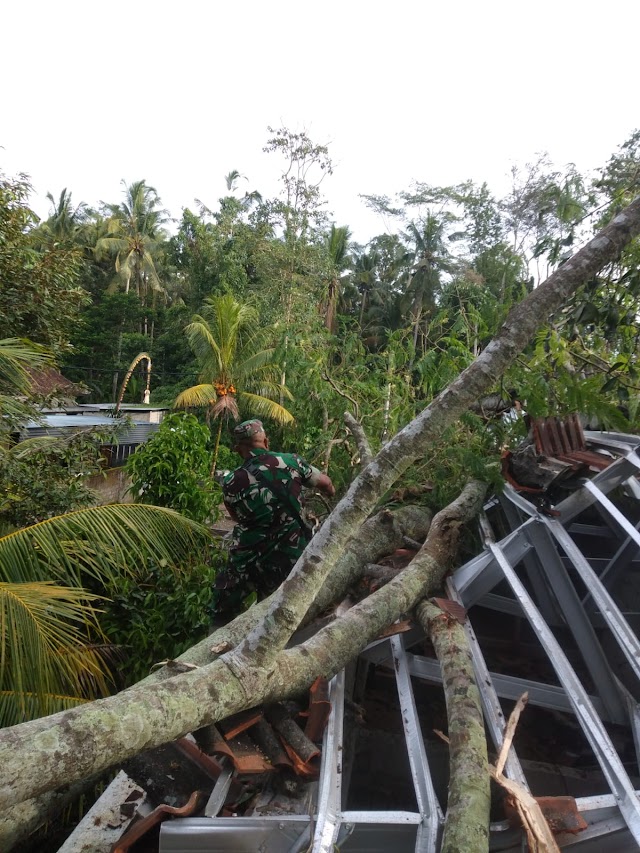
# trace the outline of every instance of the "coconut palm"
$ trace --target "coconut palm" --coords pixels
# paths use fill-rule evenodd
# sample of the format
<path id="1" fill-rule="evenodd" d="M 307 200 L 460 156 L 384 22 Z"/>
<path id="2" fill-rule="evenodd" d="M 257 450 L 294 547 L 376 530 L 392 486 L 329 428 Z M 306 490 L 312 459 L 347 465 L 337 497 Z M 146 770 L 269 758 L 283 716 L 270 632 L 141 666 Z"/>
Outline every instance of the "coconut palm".
<path id="1" fill-rule="evenodd" d="M 404 297 L 409 307 L 412 322 L 414 351 L 417 351 L 420 326 L 423 321 L 434 313 L 441 286 L 441 273 L 451 270 L 451 261 L 444 244 L 444 221 L 428 213 L 420 228 L 413 221 L 408 225 L 407 237 L 410 243 L 410 252 L 409 259 L 412 267 L 405 277 Z"/>
<path id="2" fill-rule="evenodd" d="M 329 282 L 326 302 L 325 317 L 325 326 L 333 334 L 335 333 L 337 305 L 340 294 L 341 277 L 350 265 L 349 248 L 350 231 L 347 226 L 337 227 L 332 223 L 331 230 L 324 241 L 329 260 L 331 277 Z"/>
<path id="3" fill-rule="evenodd" d="M 141 180 L 125 186 L 125 201 L 118 205 L 110 204 L 105 206 L 105 210 L 109 215 L 107 226 L 107 235 L 100 238 L 96 245 L 96 255 L 99 257 L 105 253 L 115 255 L 115 265 L 116 277 L 112 285 L 113 290 L 122 284 L 127 294 L 133 283 L 138 297 L 144 301 L 149 290 L 159 292 L 163 290 L 156 268 L 155 256 L 164 233 L 161 227 L 167 213 L 158 207 L 160 201 L 156 190 Z"/>
<path id="4" fill-rule="evenodd" d="M 12 725 L 27 719 L 71 707 L 108 692 L 108 676 L 95 604 L 99 593 L 121 573 L 134 575 L 137 567 L 149 560 L 174 562 L 203 545 L 207 530 L 169 509 L 132 504 L 95 507 L 58 516 L 0 537 L 0 726 Z"/>
<path id="5" fill-rule="evenodd" d="M 212 471 L 215 467 L 223 420 L 239 420 L 240 413 L 269 418 L 281 424 L 292 423 L 293 417 L 289 411 L 273 399 L 281 394 L 283 389 L 279 383 L 273 348 L 262 348 L 262 335 L 258 325 L 258 313 L 254 308 L 239 302 L 230 294 L 208 298 L 202 315 L 195 315 L 185 330 L 190 345 L 200 366 L 199 384 L 181 392 L 173 405 L 178 408 L 206 408 L 208 419 L 218 419 L 218 427 L 213 457 Z M 291 393 L 285 388 L 284 397 L 291 399 Z"/>

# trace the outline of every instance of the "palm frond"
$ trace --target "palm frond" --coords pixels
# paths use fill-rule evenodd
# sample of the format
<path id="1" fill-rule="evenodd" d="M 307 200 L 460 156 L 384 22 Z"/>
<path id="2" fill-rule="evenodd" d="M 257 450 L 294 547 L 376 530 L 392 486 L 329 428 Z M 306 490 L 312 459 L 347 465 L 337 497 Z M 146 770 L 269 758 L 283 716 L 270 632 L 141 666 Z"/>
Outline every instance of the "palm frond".
<path id="1" fill-rule="evenodd" d="M 28 394 L 31 389 L 31 380 L 27 368 L 37 368 L 51 360 L 51 355 L 42 347 L 29 341 L 16 338 L 6 338 L 0 340 L 0 386 L 15 393 Z"/>
<path id="2" fill-rule="evenodd" d="M 282 406 L 275 402 L 259 395 L 246 392 L 239 393 L 240 400 L 247 411 L 258 416 L 271 419 L 280 424 L 285 424 L 292 423 L 294 419 L 290 412 Z"/>
<path id="3" fill-rule="evenodd" d="M 139 504 L 92 507 L 49 519 L 0 537 L 0 582 L 33 582 L 53 578 L 80 588 L 87 575 L 102 582 L 112 580 L 123 571 L 135 575 L 135 565 L 149 559 L 174 562 L 199 547 L 209 536 L 207 529 L 169 509 Z"/>
<path id="4" fill-rule="evenodd" d="M 61 443 L 59 437 L 55 436 L 40 436 L 21 441 L 6 450 L 6 454 L 11 457 L 20 460 L 28 457 L 31 453 L 35 453 L 45 448 L 50 448 Z M 69 440 L 65 437 L 64 441 Z M 0 446 L 0 452 L 3 450 Z"/>
<path id="5" fill-rule="evenodd" d="M 0 725 L 9 725 L 34 715 L 34 711 L 47 714 L 53 708 L 60 710 L 66 703 L 63 695 L 78 702 L 107 692 L 104 672 L 104 662 L 96 651 L 85 644 L 90 633 L 99 633 L 95 610 L 90 603 L 98 598 L 84 590 L 59 586 L 49 582 L 27 583 L 0 583 L 0 689 L 2 693 Z"/>
<path id="6" fill-rule="evenodd" d="M 179 394 L 173 404 L 174 408 L 194 408 L 212 405 L 212 401 L 216 401 L 217 393 L 215 387 L 211 384 L 201 384 L 187 389 Z"/>
<path id="7" fill-rule="evenodd" d="M 275 349 L 269 348 L 248 356 L 239 363 L 234 373 L 234 377 L 238 380 L 246 378 L 250 378 L 259 372 L 273 370 L 274 372 L 278 370 L 278 366 L 274 361 Z"/>
<path id="8" fill-rule="evenodd" d="M 221 350 L 204 318 L 196 315 L 185 330 L 189 344 L 197 359 L 203 376 L 211 380 L 222 378 L 218 375 L 224 372 L 224 365 Z"/>
<path id="9" fill-rule="evenodd" d="M 289 400 L 293 400 L 294 398 L 290 390 L 279 382 L 260 379 L 260 381 L 254 385 L 253 392 L 263 397 L 273 400 L 273 399 L 281 396 Z"/>
<path id="10" fill-rule="evenodd" d="M 237 401 L 232 394 L 226 394 L 219 398 L 211 409 L 211 415 L 214 419 L 224 416 L 222 415 L 231 416 L 236 422 L 239 418 L 239 413 Z"/>

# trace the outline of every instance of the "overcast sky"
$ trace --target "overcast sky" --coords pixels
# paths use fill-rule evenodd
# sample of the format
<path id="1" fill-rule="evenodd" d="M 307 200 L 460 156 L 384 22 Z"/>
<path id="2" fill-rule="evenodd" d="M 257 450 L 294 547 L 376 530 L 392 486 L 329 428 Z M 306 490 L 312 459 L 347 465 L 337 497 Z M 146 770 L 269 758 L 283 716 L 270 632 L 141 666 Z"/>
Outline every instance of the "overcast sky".
<path id="1" fill-rule="evenodd" d="M 582 171 L 599 167 L 640 123 L 636 34 L 640 20 L 639 0 L 617 0 L 604 6 L 578 0 L 483 0 L 434 1 L 286 0 L 179 0 L 41 1 L 5 0 L 2 7 L 0 169 L 30 174 L 36 193 L 31 203 L 41 215 L 49 210 L 44 194 L 70 188 L 75 202 L 120 201 L 120 180 L 146 179 L 157 191 L 174 218 L 197 197 L 212 207 L 224 192 L 224 175 L 235 168 L 250 179 L 247 188 L 274 194 L 280 165 L 276 156 L 262 153 L 269 125 L 305 129 L 315 141 L 329 144 L 336 171 L 323 185 L 337 224 L 348 224 L 361 242 L 384 230 L 384 223 L 364 208 L 359 193 L 393 194 L 417 180 L 436 184 L 485 179 L 497 194 L 507 190 L 509 165 L 532 159 L 537 151 L 548 151 L 555 164 L 574 162 Z"/>

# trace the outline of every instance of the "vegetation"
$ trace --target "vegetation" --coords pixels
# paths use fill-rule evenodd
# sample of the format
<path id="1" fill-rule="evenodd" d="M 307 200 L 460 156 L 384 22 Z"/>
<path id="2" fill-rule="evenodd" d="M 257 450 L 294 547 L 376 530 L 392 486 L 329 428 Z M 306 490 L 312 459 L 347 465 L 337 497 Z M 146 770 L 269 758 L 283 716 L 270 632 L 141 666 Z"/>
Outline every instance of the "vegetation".
<path id="1" fill-rule="evenodd" d="M 217 507 L 221 501 L 221 490 L 210 476 L 211 454 L 208 448 L 209 431 L 191 414 L 175 413 L 165 417 L 156 433 L 127 460 L 126 470 L 132 480 L 131 491 L 137 501 L 158 506 L 169 507 L 196 521 L 203 522 L 217 514 Z"/>

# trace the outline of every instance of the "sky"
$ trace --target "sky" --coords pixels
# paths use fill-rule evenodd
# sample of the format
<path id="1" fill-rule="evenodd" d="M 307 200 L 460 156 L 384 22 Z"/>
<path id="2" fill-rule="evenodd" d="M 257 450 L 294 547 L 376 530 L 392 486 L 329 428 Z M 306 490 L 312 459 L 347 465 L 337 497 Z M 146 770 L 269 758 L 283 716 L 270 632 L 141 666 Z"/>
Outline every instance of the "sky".
<path id="1" fill-rule="evenodd" d="M 34 190 L 32 205 L 41 216 L 48 213 L 47 191 L 56 196 L 67 186 L 75 203 L 120 202 L 123 181 L 145 180 L 159 191 L 163 204 L 175 218 L 198 197 L 211 208 L 225 192 L 224 176 L 235 168 L 248 179 L 242 186 L 267 196 L 276 194 L 281 163 L 276 155 L 263 153 L 268 125 L 306 131 L 316 143 L 328 143 L 335 173 L 322 184 L 333 221 L 348 225 L 360 243 L 393 226 L 366 208 L 359 194 L 394 194 L 419 181 L 441 186 L 469 179 L 487 183 L 497 196 L 508 191 L 510 166 L 525 163 L 544 150 L 560 166 L 573 161 L 582 172 L 600 167 L 640 123 L 637 60 L 634 38 L 640 24 L 640 2 L 623 0 L 603 6 L 576 0 L 460 0 L 448 3 L 429 0 L 326 0 L 322 2 L 202 0 L 110 0 L 109 4 L 71 0 L 5 0 L 2 11 L 0 171 L 30 174 Z"/>

